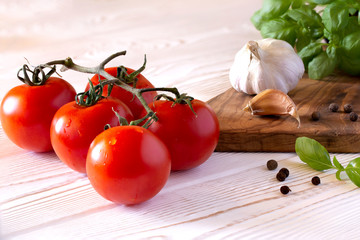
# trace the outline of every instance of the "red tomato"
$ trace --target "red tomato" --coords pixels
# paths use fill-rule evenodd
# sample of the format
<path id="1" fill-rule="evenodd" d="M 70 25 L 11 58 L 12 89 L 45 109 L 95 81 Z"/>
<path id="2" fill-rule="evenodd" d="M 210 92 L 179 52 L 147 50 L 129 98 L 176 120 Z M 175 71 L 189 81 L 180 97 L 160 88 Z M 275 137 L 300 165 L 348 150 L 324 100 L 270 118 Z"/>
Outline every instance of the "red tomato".
<path id="1" fill-rule="evenodd" d="M 75 99 L 76 91 L 69 83 L 62 79 L 55 77 L 51 77 L 45 81 L 45 85 L 31 86 L 24 84 L 12 88 L 4 97 L 1 104 L 1 123 L 4 130 L 9 139 L 21 148 L 37 152 L 44 152 L 52 150 L 50 139 L 50 127 L 52 119 L 56 111 L 63 105 Z"/>
<path id="2" fill-rule="evenodd" d="M 127 106 L 122 102 L 120 100 L 109 97 L 100 100 L 94 105 L 87 107 L 78 105 L 75 101 L 69 103 L 60 108 L 56 113 L 53 119 L 50 130 L 51 142 L 55 152 L 60 159 L 67 165 L 74 170 L 84 173 L 86 172 L 86 158 L 89 147 L 93 139 L 104 130 L 105 125 L 117 126 L 119 125 L 119 121 L 114 111 L 129 121 L 133 120 L 133 116 Z"/>
<path id="3" fill-rule="evenodd" d="M 171 162 L 168 150 L 162 141 L 152 133 L 146 129 L 138 126 L 121 126 L 108 129 L 97 136 L 91 144 L 87 157 L 86 166 L 88 177 L 92 185 L 97 192 L 106 199 L 117 203 L 130 205 L 143 202 L 153 197 L 163 188 L 169 176 Z"/>
<path id="4" fill-rule="evenodd" d="M 144 108 L 140 101 L 131 93 L 118 86 L 114 85 L 110 96 L 120 99 L 122 101 L 129 107 L 133 114 L 135 119 L 139 119 L 142 112 Z M 136 88 L 140 89 L 147 88 L 155 88 L 142 74 L 138 74 L 136 78 L 138 79 L 136 84 Z M 150 92 L 146 92 L 142 94 L 143 97 L 147 103 L 151 103 L 157 94 L 154 90 Z M 117 67 L 111 67 L 104 70 L 114 77 L 118 76 L 117 75 Z M 91 79 L 91 81 L 95 87 L 99 82 L 99 77 L 96 73 Z M 104 86 L 103 96 L 107 96 L 108 92 L 108 86 Z M 134 70 L 126 67 L 128 75 L 135 71 Z M 89 83 L 86 88 L 86 92 L 89 88 Z M 106 79 L 101 76 L 101 80 Z M 128 85 L 133 86 L 133 83 Z"/>
<path id="5" fill-rule="evenodd" d="M 158 100 L 148 106 L 155 112 L 158 117 L 158 121 L 151 124 L 148 129 L 157 135 L 167 146 L 171 154 L 172 166 L 172 170 L 184 170 L 193 168 L 205 162 L 212 154 L 217 144 L 219 135 L 219 125 L 218 120 L 213 110 L 205 103 L 199 100 L 192 100 L 191 102 L 196 115 L 191 110 L 188 104 L 173 103 L 172 101 Z"/>

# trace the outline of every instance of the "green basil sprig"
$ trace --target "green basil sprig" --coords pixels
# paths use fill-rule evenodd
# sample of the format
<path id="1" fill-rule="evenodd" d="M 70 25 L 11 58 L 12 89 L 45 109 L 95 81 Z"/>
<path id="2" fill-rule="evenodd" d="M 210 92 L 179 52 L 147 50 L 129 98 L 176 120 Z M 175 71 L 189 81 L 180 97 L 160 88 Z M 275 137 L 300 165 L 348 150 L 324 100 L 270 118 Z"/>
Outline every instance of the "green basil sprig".
<path id="1" fill-rule="evenodd" d="M 264 0 L 262 8 L 254 13 L 251 20 L 254 25 L 261 33 L 262 37 L 269 38 L 280 39 L 286 41 L 295 47 L 303 61 L 311 79 L 320 79 L 333 73 L 335 69 L 339 69 L 351 75 L 360 75 L 360 16 L 359 12 L 360 8 L 360 0 L 355 0 Z"/>
<path id="2" fill-rule="evenodd" d="M 300 159 L 314 169 L 320 171 L 331 169 L 337 169 L 336 176 L 337 180 L 341 180 L 340 173 L 345 171 L 350 180 L 357 186 L 360 187 L 360 157 L 353 160 L 349 162 L 345 168 L 341 165 L 334 155 L 332 162 L 328 152 L 325 147 L 315 140 L 310 138 L 304 137 L 300 137 L 296 139 L 295 150 Z"/>

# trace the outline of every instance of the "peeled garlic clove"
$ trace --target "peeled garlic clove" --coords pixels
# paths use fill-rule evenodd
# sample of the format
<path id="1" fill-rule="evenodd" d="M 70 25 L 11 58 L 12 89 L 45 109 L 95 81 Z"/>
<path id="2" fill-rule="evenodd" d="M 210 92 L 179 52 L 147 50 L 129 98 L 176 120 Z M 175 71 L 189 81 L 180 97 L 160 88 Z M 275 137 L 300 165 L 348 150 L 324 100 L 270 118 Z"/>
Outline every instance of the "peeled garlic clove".
<path id="1" fill-rule="evenodd" d="M 296 106 L 292 99 L 286 94 L 280 90 L 272 89 L 268 89 L 261 92 L 250 100 L 246 106 L 243 110 L 249 112 L 253 115 L 289 115 L 295 118 L 298 122 L 298 127 L 300 127 L 300 120 L 299 116 L 297 112 Z"/>

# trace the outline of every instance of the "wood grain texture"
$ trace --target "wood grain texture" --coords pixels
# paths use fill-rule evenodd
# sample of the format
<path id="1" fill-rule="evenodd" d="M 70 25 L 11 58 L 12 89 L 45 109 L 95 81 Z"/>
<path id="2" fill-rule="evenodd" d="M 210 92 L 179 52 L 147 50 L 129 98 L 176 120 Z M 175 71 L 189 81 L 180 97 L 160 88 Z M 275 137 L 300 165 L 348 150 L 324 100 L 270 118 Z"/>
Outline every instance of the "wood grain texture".
<path id="1" fill-rule="evenodd" d="M 61 162 L 54 153 L 37 154 L 23 150 L 11 143 L 0 125 L 0 239 L 25 240 L 172 239 L 359 239 L 358 221 L 360 209 L 359 189 L 348 180 L 337 181 L 334 171 L 316 172 L 302 163 L 294 153 L 242 152 L 216 152 L 202 165 L 192 170 L 172 173 L 166 185 L 157 196 L 145 203 L 131 207 L 113 204 L 99 196 L 91 186 L 86 176 L 73 171 Z M 249 20 L 253 12 L 260 8 L 263 0 L 187 0 L 179 1 L 157 0 L 111 0 L 106 1 L 90 0 L 31 0 L 7 0 L 0 3 L 0 100 L 10 88 L 20 84 L 15 75 L 25 61 L 24 56 L 34 65 L 70 56 L 78 63 L 85 66 L 94 66 L 111 54 L 117 51 L 127 50 L 127 55 L 113 61 L 114 65 L 121 64 L 136 68 L 141 66 L 145 52 L 148 60 L 144 75 L 157 86 L 176 86 L 182 91 L 206 102 L 230 88 L 228 72 L 236 52 L 249 40 L 259 39 L 260 35 Z M 290 168 L 290 176 L 284 184 L 275 179 L 276 171 L 268 171 L 265 166 L 268 159 L 277 159 L 280 167 Z M 84 89 L 89 76 L 68 71 L 60 73 L 79 91 Z M 336 154 L 338 160 L 345 165 L 360 154 Z M 286 183 L 293 191 L 284 197 L 279 191 L 279 187 Z M 315 187 L 309 181 L 315 175 L 321 176 L 322 184 Z M 284 119 L 290 125 L 296 123 Z"/>
<path id="2" fill-rule="evenodd" d="M 341 152 L 345 153 L 360 152 L 360 121 L 354 122 L 350 120 L 349 114 L 344 112 L 343 107 L 346 104 L 352 104 L 354 112 L 360 113 L 360 78 L 347 76 L 334 75 L 320 81 L 310 79 L 306 77 L 300 80 L 296 88 L 288 93 L 296 105 L 301 121 L 301 125 L 299 128 L 296 120 L 290 116 L 255 116 L 242 110 L 253 97 L 244 93 L 240 93 L 231 88 L 208 102 L 215 111 L 219 119 L 220 125 L 220 137 L 217 151 L 256 151 L 279 152 L 295 152 L 294 146 L 297 137 L 306 136 L 317 140 L 331 152 Z M 329 105 L 336 102 L 340 107 L 338 112 L 333 112 L 329 111 Z M 320 120 L 314 121 L 311 116 L 314 111 L 320 112 Z"/>

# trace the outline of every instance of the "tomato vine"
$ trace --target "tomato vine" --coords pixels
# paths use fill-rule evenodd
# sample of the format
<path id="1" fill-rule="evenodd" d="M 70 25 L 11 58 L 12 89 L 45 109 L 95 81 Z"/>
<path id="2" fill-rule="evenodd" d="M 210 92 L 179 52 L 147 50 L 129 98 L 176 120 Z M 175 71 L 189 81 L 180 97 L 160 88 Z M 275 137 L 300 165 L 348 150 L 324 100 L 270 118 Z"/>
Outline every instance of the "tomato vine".
<path id="1" fill-rule="evenodd" d="M 62 65 L 63 67 L 60 71 L 65 71 L 68 69 L 83 73 L 98 74 L 99 76 L 103 76 L 106 80 L 101 81 L 98 87 L 94 86 L 88 91 L 95 91 L 102 90 L 103 86 L 109 85 L 110 89 L 114 84 L 122 88 L 131 93 L 136 97 L 137 97 L 145 109 L 147 114 L 144 119 L 149 118 L 157 120 L 157 116 L 151 109 L 146 102 L 142 95 L 143 93 L 151 91 L 160 91 L 169 92 L 175 95 L 175 99 L 170 97 L 165 98 L 174 101 L 174 103 L 184 103 L 188 104 L 193 111 L 191 104 L 192 97 L 190 97 L 185 94 L 180 94 L 177 88 L 173 87 L 173 88 L 162 87 L 158 88 L 147 88 L 139 89 L 135 88 L 136 82 L 136 76 L 145 69 L 146 61 L 146 55 L 145 57 L 144 64 L 139 69 L 135 71 L 131 74 L 127 75 L 125 70 L 126 70 L 124 66 L 119 67 L 119 73 L 117 77 L 111 75 L 105 71 L 105 65 L 115 58 L 126 54 L 126 50 L 112 54 L 104 60 L 97 66 L 93 67 L 89 67 L 81 66 L 77 64 L 69 57 L 63 60 L 57 60 L 51 61 L 43 65 L 40 65 L 40 69 L 46 66 Z M 87 105 L 91 105 L 95 101 L 100 98 L 101 94 L 97 93 L 93 95 L 85 92 L 77 95 L 77 101 L 82 104 Z M 130 86 L 126 83 L 133 82 L 135 86 Z M 166 95 L 160 93 L 159 98 L 166 96 Z M 141 122 L 142 119 L 138 119 L 140 120 L 135 122 Z"/>

